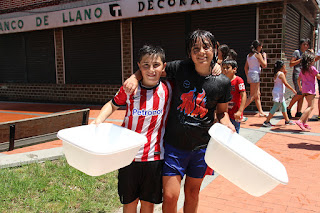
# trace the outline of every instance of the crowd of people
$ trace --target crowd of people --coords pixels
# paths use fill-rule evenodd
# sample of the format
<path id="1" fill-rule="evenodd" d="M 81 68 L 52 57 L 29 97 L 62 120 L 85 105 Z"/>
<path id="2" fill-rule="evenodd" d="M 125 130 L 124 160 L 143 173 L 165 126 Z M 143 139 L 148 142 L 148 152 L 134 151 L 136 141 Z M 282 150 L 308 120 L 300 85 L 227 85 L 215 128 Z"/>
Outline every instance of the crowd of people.
<path id="1" fill-rule="evenodd" d="M 263 45 L 257 40 L 253 41 L 244 67 L 247 79 L 250 86 L 250 94 L 247 98 L 244 80 L 237 75 L 237 53 L 224 44 L 219 45 L 212 33 L 204 30 L 196 30 L 189 35 L 186 41 L 188 59 L 166 62 L 165 57 L 165 51 L 160 47 L 146 45 L 140 48 L 138 65 L 139 70 L 130 77 L 119 90 L 112 100 L 105 104 L 99 115 L 92 123 L 98 125 L 103 122 L 117 109 L 121 106 L 126 106 L 126 113 L 122 126 L 147 136 L 148 141 L 139 151 L 132 163 L 128 166 L 120 169 L 118 177 L 118 193 L 125 213 L 136 212 L 138 202 L 141 202 L 141 212 L 153 212 L 154 205 L 163 202 L 162 209 L 164 213 L 176 212 L 182 178 L 186 176 L 184 187 L 185 199 L 183 209 L 184 213 L 197 212 L 201 184 L 205 175 L 212 175 L 214 171 L 206 165 L 204 157 L 210 138 L 208 130 L 216 121 L 221 123 L 239 134 L 241 122 L 245 120 L 243 114 L 246 107 L 254 100 L 260 117 L 267 117 L 264 126 L 271 126 L 270 120 L 280 106 L 285 120 L 285 124 L 292 124 L 290 111 L 292 104 L 287 109 L 284 98 L 285 86 L 296 94 L 305 97 L 308 103 L 308 107 L 296 123 L 302 130 L 310 129 L 307 123 L 308 118 L 312 110 L 315 94 L 315 78 L 320 79 L 319 73 L 313 65 L 316 58 L 313 52 L 300 47 L 299 56 L 295 52 L 290 66 L 301 64 L 300 74 L 294 75 L 297 82 L 294 90 L 288 83 L 286 79 L 287 71 L 283 61 L 276 61 L 274 68 L 274 88 L 272 92 L 274 104 L 268 116 L 262 109 L 260 97 L 260 79 L 261 69 L 267 66 L 267 55 L 262 50 Z M 138 110 L 145 110 L 144 114 L 134 113 Z M 165 76 L 165 81 L 159 78 Z"/>

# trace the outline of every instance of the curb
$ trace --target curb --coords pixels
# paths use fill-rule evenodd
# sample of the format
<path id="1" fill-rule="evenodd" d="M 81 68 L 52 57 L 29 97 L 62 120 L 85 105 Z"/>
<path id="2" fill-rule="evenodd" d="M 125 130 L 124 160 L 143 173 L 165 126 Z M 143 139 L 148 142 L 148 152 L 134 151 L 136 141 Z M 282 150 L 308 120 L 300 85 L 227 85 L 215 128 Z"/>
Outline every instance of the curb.
<path id="1" fill-rule="evenodd" d="M 36 151 L 29 152 L 9 155 L 2 154 L 0 158 L 0 168 L 6 168 L 24 165 L 26 164 L 44 161 L 47 160 L 54 160 L 64 156 L 63 149 L 62 147 L 57 147 L 59 148 L 54 148 Z"/>

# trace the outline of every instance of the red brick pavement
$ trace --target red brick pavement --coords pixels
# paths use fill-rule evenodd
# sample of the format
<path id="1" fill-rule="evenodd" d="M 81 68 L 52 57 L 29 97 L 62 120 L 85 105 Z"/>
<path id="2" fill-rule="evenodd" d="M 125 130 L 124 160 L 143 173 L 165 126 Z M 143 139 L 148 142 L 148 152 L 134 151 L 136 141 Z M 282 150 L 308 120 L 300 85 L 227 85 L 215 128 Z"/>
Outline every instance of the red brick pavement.
<path id="1" fill-rule="evenodd" d="M 287 170 L 289 181 L 288 185 L 279 185 L 272 191 L 260 197 L 255 197 L 248 194 L 237 187 L 221 176 L 220 176 L 213 181 L 204 189 L 200 192 L 200 199 L 198 213 L 204 213 L 213 212 L 217 213 L 221 212 L 230 213 L 253 213 L 257 212 L 274 213 L 320 213 L 320 121 L 310 121 L 309 124 L 312 128 L 311 133 L 317 133 L 313 135 L 303 134 L 302 135 L 298 126 L 285 126 L 282 118 L 272 130 L 283 132 L 276 132 L 270 131 L 255 144 L 282 162 Z M 246 115 L 249 117 L 248 121 L 242 124 L 241 128 L 253 128 L 259 130 L 265 118 L 261 118 L 256 115 Z M 318 96 L 315 101 L 315 106 L 312 115 L 318 115 Z M 183 212 L 180 208 L 179 212 Z"/>
<path id="2" fill-rule="evenodd" d="M 292 213 L 320 213 L 320 121 L 308 122 L 312 128 L 311 133 L 302 134 L 297 126 L 285 126 L 283 118 L 271 129 L 274 130 L 266 133 L 257 143 L 257 145 L 275 157 L 283 163 L 287 170 L 289 181 L 288 185 L 280 185 L 270 192 L 260 197 L 254 197 L 250 195 L 238 188 L 221 176 L 218 177 L 202 190 L 200 194 L 199 213 L 215 212 L 238 213 L 244 212 L 247 213 L 256 212 L 279 213 L 285 212 Z M 101 106 L 65 105 L 54 104 L 12 103 L 0 102 L 0 107 L 1 119 L 0 122 L 19 119 L 78 108 L 84 108 L 88 107 L 91 109 L 89 117 L 94 119 L 98 114 Z M 59 140 L 18 149 L 8 152 L 2 152 L 5 154 L 12 154 L 62 146 L 61 141 Z M 242 123 L 241 128 L 248 128 L 257 131 L 261 131 L 261 125 L 265 118 L 258 117 L 256 114 L 247 114 L 248 122 Z M 113 123 L 120 124 L 125 112 L 122 110 L 117 110 L 109 119 Z M 317 106 L 318 97 L 316 98 L 313 115 L 318 115 Z M 179 212 L 183 212 L 180 208 Z"/>

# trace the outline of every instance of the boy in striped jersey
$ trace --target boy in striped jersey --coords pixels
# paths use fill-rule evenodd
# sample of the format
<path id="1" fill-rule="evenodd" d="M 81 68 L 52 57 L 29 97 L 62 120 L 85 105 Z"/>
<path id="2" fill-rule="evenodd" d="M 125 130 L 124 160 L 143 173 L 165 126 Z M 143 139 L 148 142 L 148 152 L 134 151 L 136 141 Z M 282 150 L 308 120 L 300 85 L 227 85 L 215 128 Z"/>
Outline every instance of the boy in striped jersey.
<path id="1" fill-rule="evenodd" d="M 143 78 L 139 83 L 136 93 L 130 95 L 126 93 L 122 86 L 113 99 L 104 105 L 100 113 L 93 123 L 97 125 L 103 122 L 116 110 L 121 106 L 126 106 L 126 114 L 122 126 L 144 135 L 147 137 L 148 141 L 145 145 L 141 147 L 133 162 L 128 166 L 120 169 L 118 177 L 118 191 L 121 203 L 124 204 L 123 212 L 135 212 L 139 199 L 141 203 L 141 212 L 153 212 L 154 204 L 162 203 L 162 171 L 164 154 L 163 143 L 163 137 L 168 113 L 170 105 L 172 86 L 168 81 L 160 81 L 160 77 L 166 66 L 165 59 L 165 54 L 163 48 L 146 45 L 140 49 L 138 66 L 141 71 Z"/>

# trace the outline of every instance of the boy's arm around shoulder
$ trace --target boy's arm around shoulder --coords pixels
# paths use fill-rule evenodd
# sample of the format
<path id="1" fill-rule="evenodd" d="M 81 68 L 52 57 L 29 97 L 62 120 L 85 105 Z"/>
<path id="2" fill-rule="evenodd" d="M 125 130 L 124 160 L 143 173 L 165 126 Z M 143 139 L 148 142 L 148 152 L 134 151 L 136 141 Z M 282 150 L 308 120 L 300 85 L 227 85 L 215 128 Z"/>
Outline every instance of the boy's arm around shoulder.
<path id="1" fill-rule="evenodd" d="M 105 104 L 102 108 L 99 114 L 96 119 L 92 122 L 90 123 L 92 124 L 99 125 L 99 124 L 104 122 L 111 114 L 119 108 L 120 107 L 115 106 L 112 102 L 112 100 L 111 100 Z"/>
<path id="2" fill-rule="evenodd" d="M 123 83 L 123 87 L 126 92 L 130 94 L 131 94 L 135 91 L 138 86 L 138 83 L 141 79 L 142 81 L 142 75 L 140 70 L 138 70 L 133 74 Z"/>
<path id="3" fill-rule="evenodd" d="M 138 82 L 143 78 L 142 74 L 140 70 L 138 70 L 130 76 L 123 84 L 123 87 L 126 93 L 131 94 L 136 91 L 136 90 L 138 86 Z M 163 73 L 162 71 L 161 77 L 166 77 L 166 73 L 165 69 Z"/>

